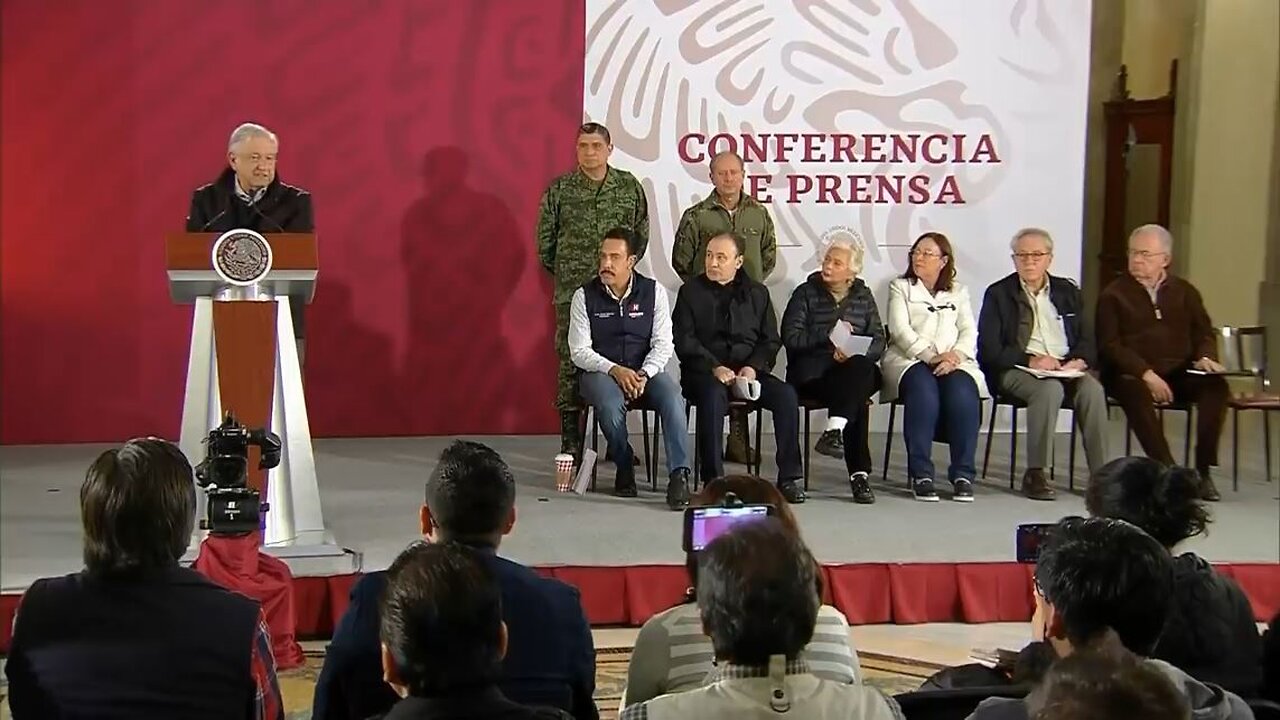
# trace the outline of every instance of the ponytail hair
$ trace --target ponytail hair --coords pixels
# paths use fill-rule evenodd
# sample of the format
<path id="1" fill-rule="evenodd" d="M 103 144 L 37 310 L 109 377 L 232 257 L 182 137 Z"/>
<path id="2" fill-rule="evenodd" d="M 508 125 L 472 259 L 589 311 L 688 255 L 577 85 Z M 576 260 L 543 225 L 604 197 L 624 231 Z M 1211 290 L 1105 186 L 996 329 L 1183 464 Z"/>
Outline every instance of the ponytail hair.
<path id="1" fill-rule="evenodd" d="M 1091 479 L 1086 496 L 1086 505 L 1091 515 L 1124 520 L 1139 527 L 1167 548 L 1172 548 L 1186 539 L 1205 533 L 1211 517 L 1199 498 L 1199 474 L 1193 469 L 1180 466 L 1165 466 L 1154 460 L 1143 457 L 1127 457 L 1111 461 L 1098 470 Z"/>

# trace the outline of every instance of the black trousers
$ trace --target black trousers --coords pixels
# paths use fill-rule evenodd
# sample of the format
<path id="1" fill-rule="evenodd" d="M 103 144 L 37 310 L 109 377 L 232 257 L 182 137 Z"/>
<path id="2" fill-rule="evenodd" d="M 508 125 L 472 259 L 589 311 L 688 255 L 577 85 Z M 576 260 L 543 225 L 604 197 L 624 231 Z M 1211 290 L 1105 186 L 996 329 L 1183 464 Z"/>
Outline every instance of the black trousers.
<path id="1" fill-rule="evenodd" d="M 863 472 L 871 473 L 872 463 L 869 447 L 869 413 L 868 400 L 880 389 L 881 375 L 877 364 L 864 356 L 854 356 L 842 363 L 837 363 L 818 378 L 803 384 L 800 389 L 804 396 L 820 401 L 827 406 L 829 416 L 846 418 L 847 423 L 843 431 L 843 439 L 846 467 L 849 473 Z"/>
<path id="2" fill-rule="evenodd" d="M 709 375 L 682 378 L 684 393 L 697 410 L 696 432 L 700 451 L 699 461 L 702 475 L 707 480 L 724 476 L 722 441 L 724 419 L 730 400 L 730 388 Z M 769 374 L 757 376 L 761 386 L 759 405 L 771 413 L 774 426 L 779 480 L 799 478 L 803 476 L 799 443 L 798 396 L 792 386 Z"/>

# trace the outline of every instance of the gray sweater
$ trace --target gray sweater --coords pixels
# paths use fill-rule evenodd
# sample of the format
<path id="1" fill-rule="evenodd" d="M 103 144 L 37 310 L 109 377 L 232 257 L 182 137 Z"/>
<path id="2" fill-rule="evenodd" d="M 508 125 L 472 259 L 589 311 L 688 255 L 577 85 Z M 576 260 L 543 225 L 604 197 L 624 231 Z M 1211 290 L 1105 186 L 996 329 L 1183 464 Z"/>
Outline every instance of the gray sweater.
<path id="1" fill-rule="evenodd" d="M 682 692 L 703 686 L 715 668 L 712 642 L 703 634 L 701 620 L 696 603 L 684 603 L 651 617 L 642 627 L 638 635 L 628 669 L 627 683 L 622 703 L 625 708 L 668 693 Z M 823 605 L 819 611 L 813 637 L 801 656 L 813 674 L 819 678 L 847 684 L 862 684 L 857 656 L 849 640 L 849 628 L 846 618 L 834 607 Z"/>

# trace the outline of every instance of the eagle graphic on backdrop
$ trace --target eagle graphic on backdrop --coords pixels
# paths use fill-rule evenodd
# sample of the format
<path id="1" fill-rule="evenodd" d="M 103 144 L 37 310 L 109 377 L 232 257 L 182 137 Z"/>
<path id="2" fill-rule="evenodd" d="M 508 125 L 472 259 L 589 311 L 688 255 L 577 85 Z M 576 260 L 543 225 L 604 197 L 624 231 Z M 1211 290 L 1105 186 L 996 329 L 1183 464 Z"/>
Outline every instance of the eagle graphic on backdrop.
<path id="1" fill-rule="evenodd" d="M 682 162 L 677 155 L 678 140 L 688 134 L 833 133 L 959 133 L 996 138 L 1003 153 L 1016 152 L 996 115 L 959 75 L 963 46 L 929 16 L 930 2 L 899 0 L 588 0 L 585 101 L 587 119 L 602 122 L 611 130 L 615 147 L 614 163 L 635 173 L 644 183 L 651 202 L 652 239 L 645 260 L 650 274 L 669 287 L 680 284 L 670 266 L 671 241 L 682 210 L 711 191 L 706 164 Z M 780 258 L 769 284 L 794 283 L 817 266 L 824 244 L 834 235 L 854 235 L 866 243 L 866 275 L 885 277 L 895 272 L 889 261 L 906 262 L 902 251 L 890 252 L 928 229 L 946 229 L 949 212 L 965 212 L 965 205 L 790 202 L 779 180 L 795 172 L 847 174 L 850 166 L 818 162 L 797 170 L 794 160 L 778 162 L 748 162 L 747 175 L 770 175 L 770 210 L 777 226 Z M 984 0 L 1006 6 L 1009 24 L 995 60 L 1031 83 L 1051 82 L 1064 74 L 1065 55 L 1047 0 Z M 965 203 L 978 203 L 997 189 L 1007 174 L 1001 164 L 938 165 L 921 162 L 911 167 L 863 167 L 856 172 L 888 172 L 924 175 L 932 182 L 949 173 L 963 186 Z"/>

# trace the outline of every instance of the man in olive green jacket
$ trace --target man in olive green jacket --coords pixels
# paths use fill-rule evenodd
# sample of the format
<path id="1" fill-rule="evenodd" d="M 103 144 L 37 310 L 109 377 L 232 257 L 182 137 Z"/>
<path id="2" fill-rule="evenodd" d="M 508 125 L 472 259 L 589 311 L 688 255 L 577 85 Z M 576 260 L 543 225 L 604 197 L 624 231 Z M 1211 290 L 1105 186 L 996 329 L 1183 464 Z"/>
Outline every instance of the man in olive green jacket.
<path id="1" fill-rule="evenodd" d="M 579 128 L 577 138 L 577 169 L 554 179 L 542 197 L 536 233 L 539 261 L 554 278 L 553 302 L 556 320 L 555 346 L 559 359 L 556 405 L 561 417 L 561 451 L 578 456 L 581 451 L 580 402 L 577 389 L 576 369 L 571 360 L 567 339 L 571 302 L 574 291 L 597 275 L 600 248 L 605 232 L 614 227 L 624 227 L 633 231 L 638 241 L 635 253 L 642 258 L 649 239 L 648 203 L 643 188 L 633 174 L 608 165 L 612 148 L 609 131 L 602 125 L 590 121 Z"/>
<path id="2" fill-rule="evenodd" d="M 728 233 L 739 233 L 746 241 L 743 268 L 751 279 L 763 283 L 776 266 L 776 238 L 774 224 L 767 207 L 743 190 L 745 163 L 735 151 L 717 153 L 710 161 L 710 178 L 716 188 L 708 197 L 684 211 L 677 229 L 672 252 L 672 265 L 677 274 L 686 282 L 703 273 L 707 243 L 713 238 Z M 743 411 L 730 414 L 730 433 L 724 456 L 727 461 L 745 463 L 751 452 L 747 438 L 747 416 Z"/>

